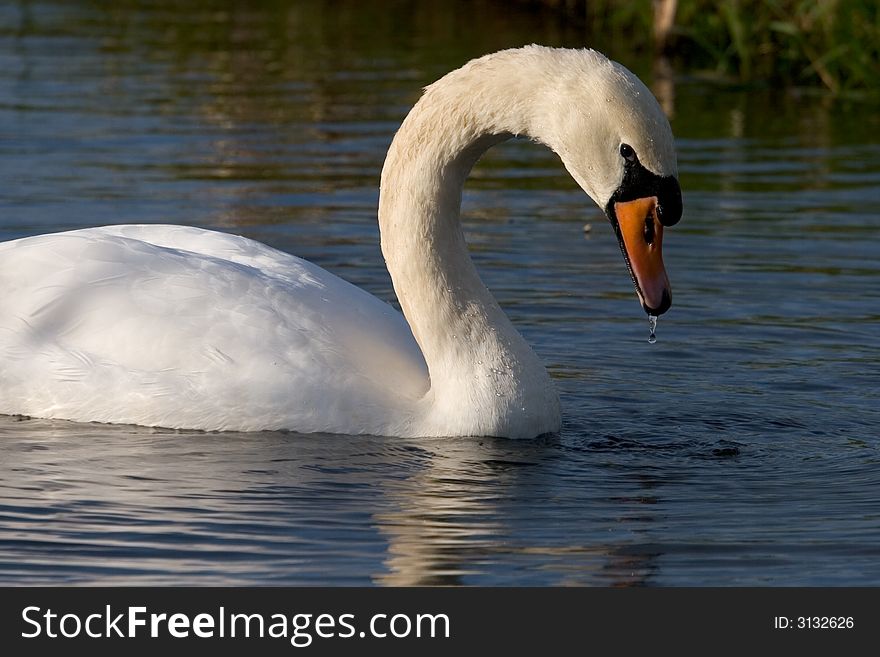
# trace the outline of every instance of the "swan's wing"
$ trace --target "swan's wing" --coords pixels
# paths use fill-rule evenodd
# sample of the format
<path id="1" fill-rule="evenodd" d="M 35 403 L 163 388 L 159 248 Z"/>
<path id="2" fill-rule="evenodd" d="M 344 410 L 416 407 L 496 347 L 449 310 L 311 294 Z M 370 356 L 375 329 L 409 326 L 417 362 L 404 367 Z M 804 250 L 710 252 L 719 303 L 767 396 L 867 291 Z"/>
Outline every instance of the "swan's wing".
<path id="1" fill-rule="evenodd" d="M 0 244 L 0 412 L 84 420 L 209 429 L 287 428 L 301 431 L 364 432 L 388 433 L 395 423 L 406 423 L 406 411 L 428 388 L 427 369 L 403 317 L 385 303 L 312 264 L 244 238 L 191 228 L 164 226 L 119 226 L 40 236 Z"/>

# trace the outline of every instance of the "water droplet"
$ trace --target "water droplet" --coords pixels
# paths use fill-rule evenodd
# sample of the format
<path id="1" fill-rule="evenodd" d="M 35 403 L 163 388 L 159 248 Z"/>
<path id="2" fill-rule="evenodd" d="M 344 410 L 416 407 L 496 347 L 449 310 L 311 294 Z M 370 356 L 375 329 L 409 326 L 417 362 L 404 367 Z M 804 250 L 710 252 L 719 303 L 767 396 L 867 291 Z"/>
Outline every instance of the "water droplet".
<path id="1" fill-rule="evenodd" d="M 651 344 L 655 344 L 657 339 L 656 338 L 656 330 L 658 319 L 658 317 L 653 315 L 649 315 L 649 319 L 650 333 L 648 341 Z"/>

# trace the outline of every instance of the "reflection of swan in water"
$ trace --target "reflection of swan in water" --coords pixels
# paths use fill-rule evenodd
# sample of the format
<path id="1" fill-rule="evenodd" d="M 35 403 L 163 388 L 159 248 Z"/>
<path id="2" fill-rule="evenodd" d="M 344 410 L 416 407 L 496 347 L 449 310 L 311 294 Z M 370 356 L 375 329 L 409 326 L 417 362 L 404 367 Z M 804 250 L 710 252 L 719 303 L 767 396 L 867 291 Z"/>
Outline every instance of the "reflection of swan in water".
<path id="1" fill-rule="evenodd" d="M 419 451 L 424 464 L 407 479 L 388 478 L 380 485 L 392 509 L 373 514 L 374 523 L 389 543 L 383 571 L 374 575 L 374 583 L 392 586 L 503 584 L 508 576 L 511 584 L 633 586 L 647 584 L 656 569 L 657 547 L 637 541 L 606 541 L 604 523 L 614 527 L 618 536 L 651 525 L 655 501 L 652 481 L 638 476 L 634 495 L 615 500 L 597 500 L 611 515 L 601 522 L 590 512 L 581 517 L 569 505 L 571 478 L 556 468 L 566 466 L 552 445 L 489 439 L 446 439 L 412 443 L 408 449 Z M 531 507 L 527 501 L 530 494 L 546 502 Z M 559 508 L 546 501 L 559 500 Z"/>
<path id="2" fill-rule="evenodd" d="M 595 52 L 532 47 L 501 52 L 473 61 L 431 86 L 400 127 L 383 169 L 379 214 L 383 251 L 406 321 L 386 304 L 309 263 L 244 238 L 175 226 L 116 226 L 27 238 L 0 245 L 0 413 L 211 430 L 292 429 L 303 432 L 363 433 L 410 436 L 479 435 L 530 437 L 560 429 L 558 396 L 546 370 L 483 285 L 469 257 L 459 221 L 462 184 L 474 163 L 487 148 L 514 135 L 530 136 L 554 149 L 577 182 L 609 214 L 644 309 L 658 315 L 669 307 L 671 297 L 661 255 L 663 226 L 675 223 L 682 212 L 673 141 L 668 122 L 648 89 L 630 72 Z"/>
<path id="3" fill-rule="evenodd" d="M 375 583 L 396 586 L 419 585 L 454 585 L 463 583 L 469 575 L 478 573 L 484 568 L 480 562 L 492 558 L 503 542 L 502 529 L 491 495 L 503 484 L 504 474 L 493 476 L 490 464 L 497 455 L 491 444 L 471 439 L 443 439 L 442 445 L 430 442 L 419 443 L 418 447 L 427 461 L 410 477 L 404 480 L 390 480 L 382 487 L 393 509 L 375 514 L 374 520 L 378 528 L 388 539 L 388 555 L 384 563 L 388 571 L 374 576 Z"/>

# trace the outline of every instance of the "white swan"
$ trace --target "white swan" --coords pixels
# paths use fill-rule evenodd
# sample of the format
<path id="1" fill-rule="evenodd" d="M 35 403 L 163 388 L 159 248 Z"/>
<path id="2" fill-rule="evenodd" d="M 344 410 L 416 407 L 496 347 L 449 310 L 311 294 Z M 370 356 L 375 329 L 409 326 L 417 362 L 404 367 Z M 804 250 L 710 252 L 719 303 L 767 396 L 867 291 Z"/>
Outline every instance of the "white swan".
<path id="1" fill-rule="evenodd" d="M 0 244 L 0 413 L 89 421 L 210 430 L 292 429 L 297 431 L 409 436 L 476 435 L 532 437 L 560 429 L 559 397 L 545 369 L 483 285 L 469 257 L 459 220 L 462 183 L 485 149 L 512 136 L 528 136 L 554 149 L 577 182 L 610 216 L 643 307 L 656 315 L 667 310 L 671 299 L 661 256 L 662 226 L 675 223 L 682 213 L 673 138 L 668 122 L 648 89 L 629 71 L 596 52 L 531 46 L 492 54 L 472 61 L 429 87 L 403 123 L 390 148 L 382 174 L 379 216 L 383 252 L 406 320 L 390 306 L 308 262 L 241 237 L 180 226 L 112 226 L 31 237 Z"/>

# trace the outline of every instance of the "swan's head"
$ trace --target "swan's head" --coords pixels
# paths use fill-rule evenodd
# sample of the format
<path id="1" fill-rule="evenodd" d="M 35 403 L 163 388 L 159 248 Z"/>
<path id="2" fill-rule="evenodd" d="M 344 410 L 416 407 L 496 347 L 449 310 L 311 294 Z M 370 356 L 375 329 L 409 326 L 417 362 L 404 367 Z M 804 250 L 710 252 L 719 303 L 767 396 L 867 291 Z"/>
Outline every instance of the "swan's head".
<path id="1" fill-rule="evenodd" d="M 671 289 L 662 258 L 663 227 L 675 225 L 681 217 L 682 205 L 673 135 L 667 119 L 653 95 L 637 77 L 625 68 L 594 51 L 541 49 L 548 55 L 558 59 L 554 77 L 548 84 L 541 112 L 542 120 L 534 130 L 561 158 L 568 171 L 605 212 L 614 229 L 642 306 L 648 314 L 661 315 L 671 306 Z"/>

